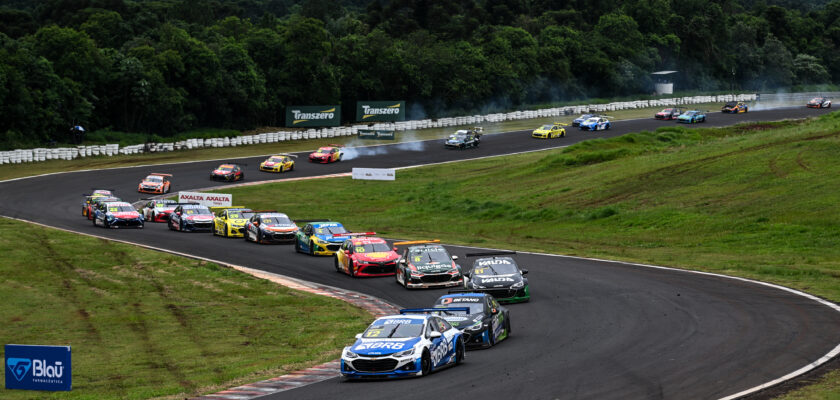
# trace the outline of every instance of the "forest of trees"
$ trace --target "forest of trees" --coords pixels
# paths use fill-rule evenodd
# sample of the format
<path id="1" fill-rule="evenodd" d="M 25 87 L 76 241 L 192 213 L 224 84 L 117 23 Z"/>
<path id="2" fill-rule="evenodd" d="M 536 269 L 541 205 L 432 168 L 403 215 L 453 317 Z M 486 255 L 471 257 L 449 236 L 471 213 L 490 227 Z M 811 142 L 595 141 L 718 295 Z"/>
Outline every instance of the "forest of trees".
<path id="1" fill-rule="evenodd" d="M 198 127 L 245 129 L 282 125 L 285 105 L 343 104 L 350 111 L 358 100 L 407 100 L 409 119 L 565 100 L 651 93 L 650 71 L 676 69 L 679 90 L 762 90 L 840 81 L 840 2 L 769 0 L 159 0 L 0 0 L 0 147 L 36 146 L 54 140 L 63 141 L 70 125 L 80 124 L 88 128 L 169 135 Z"/>

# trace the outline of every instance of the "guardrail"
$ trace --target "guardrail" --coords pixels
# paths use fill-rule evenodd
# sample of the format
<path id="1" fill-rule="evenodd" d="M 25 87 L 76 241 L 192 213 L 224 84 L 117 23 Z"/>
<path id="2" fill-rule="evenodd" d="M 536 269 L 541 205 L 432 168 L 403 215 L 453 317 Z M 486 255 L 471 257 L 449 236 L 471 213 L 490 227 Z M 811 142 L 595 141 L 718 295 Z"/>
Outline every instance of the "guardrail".
<path id="1" fill-rule="evenodd" d="M 574 115 L 593 112 L 602 113 L 619 110 L 686 105 L 715 102 L 740 101 L 754 101 L 759 97 L 755 94 L 726 94 L 728 95 L 698 96 L 650 100 L 645 100 L 569 106 L 532 110 L 524 110 L 501 113 L 433 119 L 414 120 L 389 123 L 363 124 L 348 126 L 292 131 L 282 131 L 232 137 L 205 139 L 190 139 L 169 143 L 148 143 L 121 147 L 117 144 L 52 148 L 17 149 L 10 151 L 0 151 L 0 164 L 13 164 L 54 160 L 71 160 L 77 158 L 176 151 L 203 148 L 232 147 L 257 144 L 274 143 L 283 141 L 341 137 L 357 135 L 359 129 L 390 130 L 400 131 L 493 123 L 506 121 Z"/>

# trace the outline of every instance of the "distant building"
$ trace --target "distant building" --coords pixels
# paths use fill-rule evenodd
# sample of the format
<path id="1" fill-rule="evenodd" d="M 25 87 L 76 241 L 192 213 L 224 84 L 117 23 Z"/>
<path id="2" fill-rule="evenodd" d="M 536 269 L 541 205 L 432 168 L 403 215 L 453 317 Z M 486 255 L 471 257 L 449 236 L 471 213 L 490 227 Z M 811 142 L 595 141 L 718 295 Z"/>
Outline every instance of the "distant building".
<path id="1" fill-rule="evenodd" d="M 673 85 L 672 78 L 669 76 L 676 73 L 679 71 L 658 71 L 652 73 L 655 83 L 655 92 L 657 95 L 668 94 L 673 94 Z"/>

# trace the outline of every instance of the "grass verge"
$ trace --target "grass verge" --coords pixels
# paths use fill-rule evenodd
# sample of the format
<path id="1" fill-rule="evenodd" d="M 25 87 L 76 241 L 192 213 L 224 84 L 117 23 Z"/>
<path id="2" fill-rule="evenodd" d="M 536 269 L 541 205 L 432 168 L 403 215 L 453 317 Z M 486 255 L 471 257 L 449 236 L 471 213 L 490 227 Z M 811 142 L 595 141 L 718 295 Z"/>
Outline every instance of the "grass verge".
<path id="1" fill-rule="evenodd" d="M 726 128 L 687 129 L 675 127 L 582 142 L 564 149 L 397 171 L 396 182 L 354 181 L 349 178 L 279 183 L 223 190 L 254 209 L 277 209 L 296 217 L 328 217 L 342 222 L 352 230 L 374 230 L 385 236 L 408 238 L 439 238 L 447 243 L 535 251 L 658 264 L 752 278 L 799 289 L 838 302 L 840 298 L 840 215 L 835 212 L 840 196 L 840 113 L 831 113 L 817 119 L 749 124 Z M 840 399 L 840 371 L 834 369 L 813 385 L 787 395 L 792 399 Z M 315 196 L 288 196 L 287 193 L 319 193 Z"/>
<path id="2" fill-rule="evenodd" d="M 117 243 L 40 227 L 0 218 L 0 275 L 0 298 L 6 299 L 0 311 L 0 339 L 5 343 L 71 345 L 73 350 L 73 392 L 52 393 L 0 389 L 0 397 L 7 399 L 51 398 L 74 399 L 118 398 L 122 399 L 183 398 L 280 375 L 287 372 L 337 358 L 343 345 L 366 325 L 371 315 L 342 301 L 288 289 L 211 263 L 187 259 Z"/>
<path id="3" fill-rule="evenodd" d="M 371 141 L 361 140 L 354 137 L 332 138 L 289 141 L 275 143 L 221 148 L 211 148 L 147 154 L 90 157 L 72 160 L 52 160 L 44 162 L 15 164 L 7 164 L 0 166 L 0 180 L 10 179 L 49 173 L 155 164 L 160 164 L 213 159 L 231 159 L 276 153 L 306 151 L 331 143 L 337 143 L 349 146 L 363 146 L 383 143 L 383 141 Z M 578 116 L 567 116 L 559 118 L 547 118 L 501 122 L 494 124 L 482 124 L 486 133 L 494 133 L 535 128 L 542 124 L 558 121 L 569 123 Z M 459 127 L 451 127 L 398 132 L 396 142 L 436 139 L 444 137 Z M 647 109 L 624 110 L 609 113 L 617 120 L 639 118 L 650 118 L 655 111 L 652 107 Z M 699 109 L 716 109 L 720 104 L 704 104 L 693 106 Z M 285 128 L 264 128 L 247 134 L 277 131 Z"/>

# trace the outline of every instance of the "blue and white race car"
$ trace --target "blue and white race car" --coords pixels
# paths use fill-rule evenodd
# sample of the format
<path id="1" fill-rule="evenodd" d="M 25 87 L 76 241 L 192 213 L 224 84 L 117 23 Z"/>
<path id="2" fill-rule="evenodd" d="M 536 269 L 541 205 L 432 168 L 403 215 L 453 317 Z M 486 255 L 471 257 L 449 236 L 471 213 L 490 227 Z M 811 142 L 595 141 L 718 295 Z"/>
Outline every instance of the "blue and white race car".
<path id="1" fill-rule="evenodd" d="M 594 116 L 583 121 L 578 127 L 582 130 L 594 131 L 601 130 L 606 130 L 611 128 L 611 124 L 608 118 L 603 116 Z"/>
<path id="2" fill-rule="evenodd" d="M 464 360 L 465 348 L 461 331 L 439 316 L 424 314 L 429 312 L 440 313 L 440 309 L 401 309 L 401 315 L 384 316 L 377 319 L 361 334 L 356 335 L 357 339 L 353 345 L 344 348 L 341 358 L 340 371 L 343 377 L 350 379 L 424 376 L 445 367 L 459 364 Z"/>
<path id="3" fill-rule="evenodd" d="M 692 110 L 684 113 L 677 118 L 678 123 L 700 123 L 706 121 L 706 114 L 702 111 L 696 110 Z"/>
<path id="4" fill-rule="evenodd" d="M 572 127 L 576 127 L 580 126 L 583 122 L 589 119 L 598 116 L 595 114 L 584 114 L 579 117 L 573 120 L 572 123 Z"/>
<path id="5" fill-rule="evenodd" d="M 295 234 L 295 250 L 298 252 L 307 253 L 311 255 L 332 256 L 338 251 L 341 246 L 348 238 L 345 234 L 349 233 L 341 223 L 324 220 L 315 222 L 299 220 L 295 222 L 309 222 Z"/>

